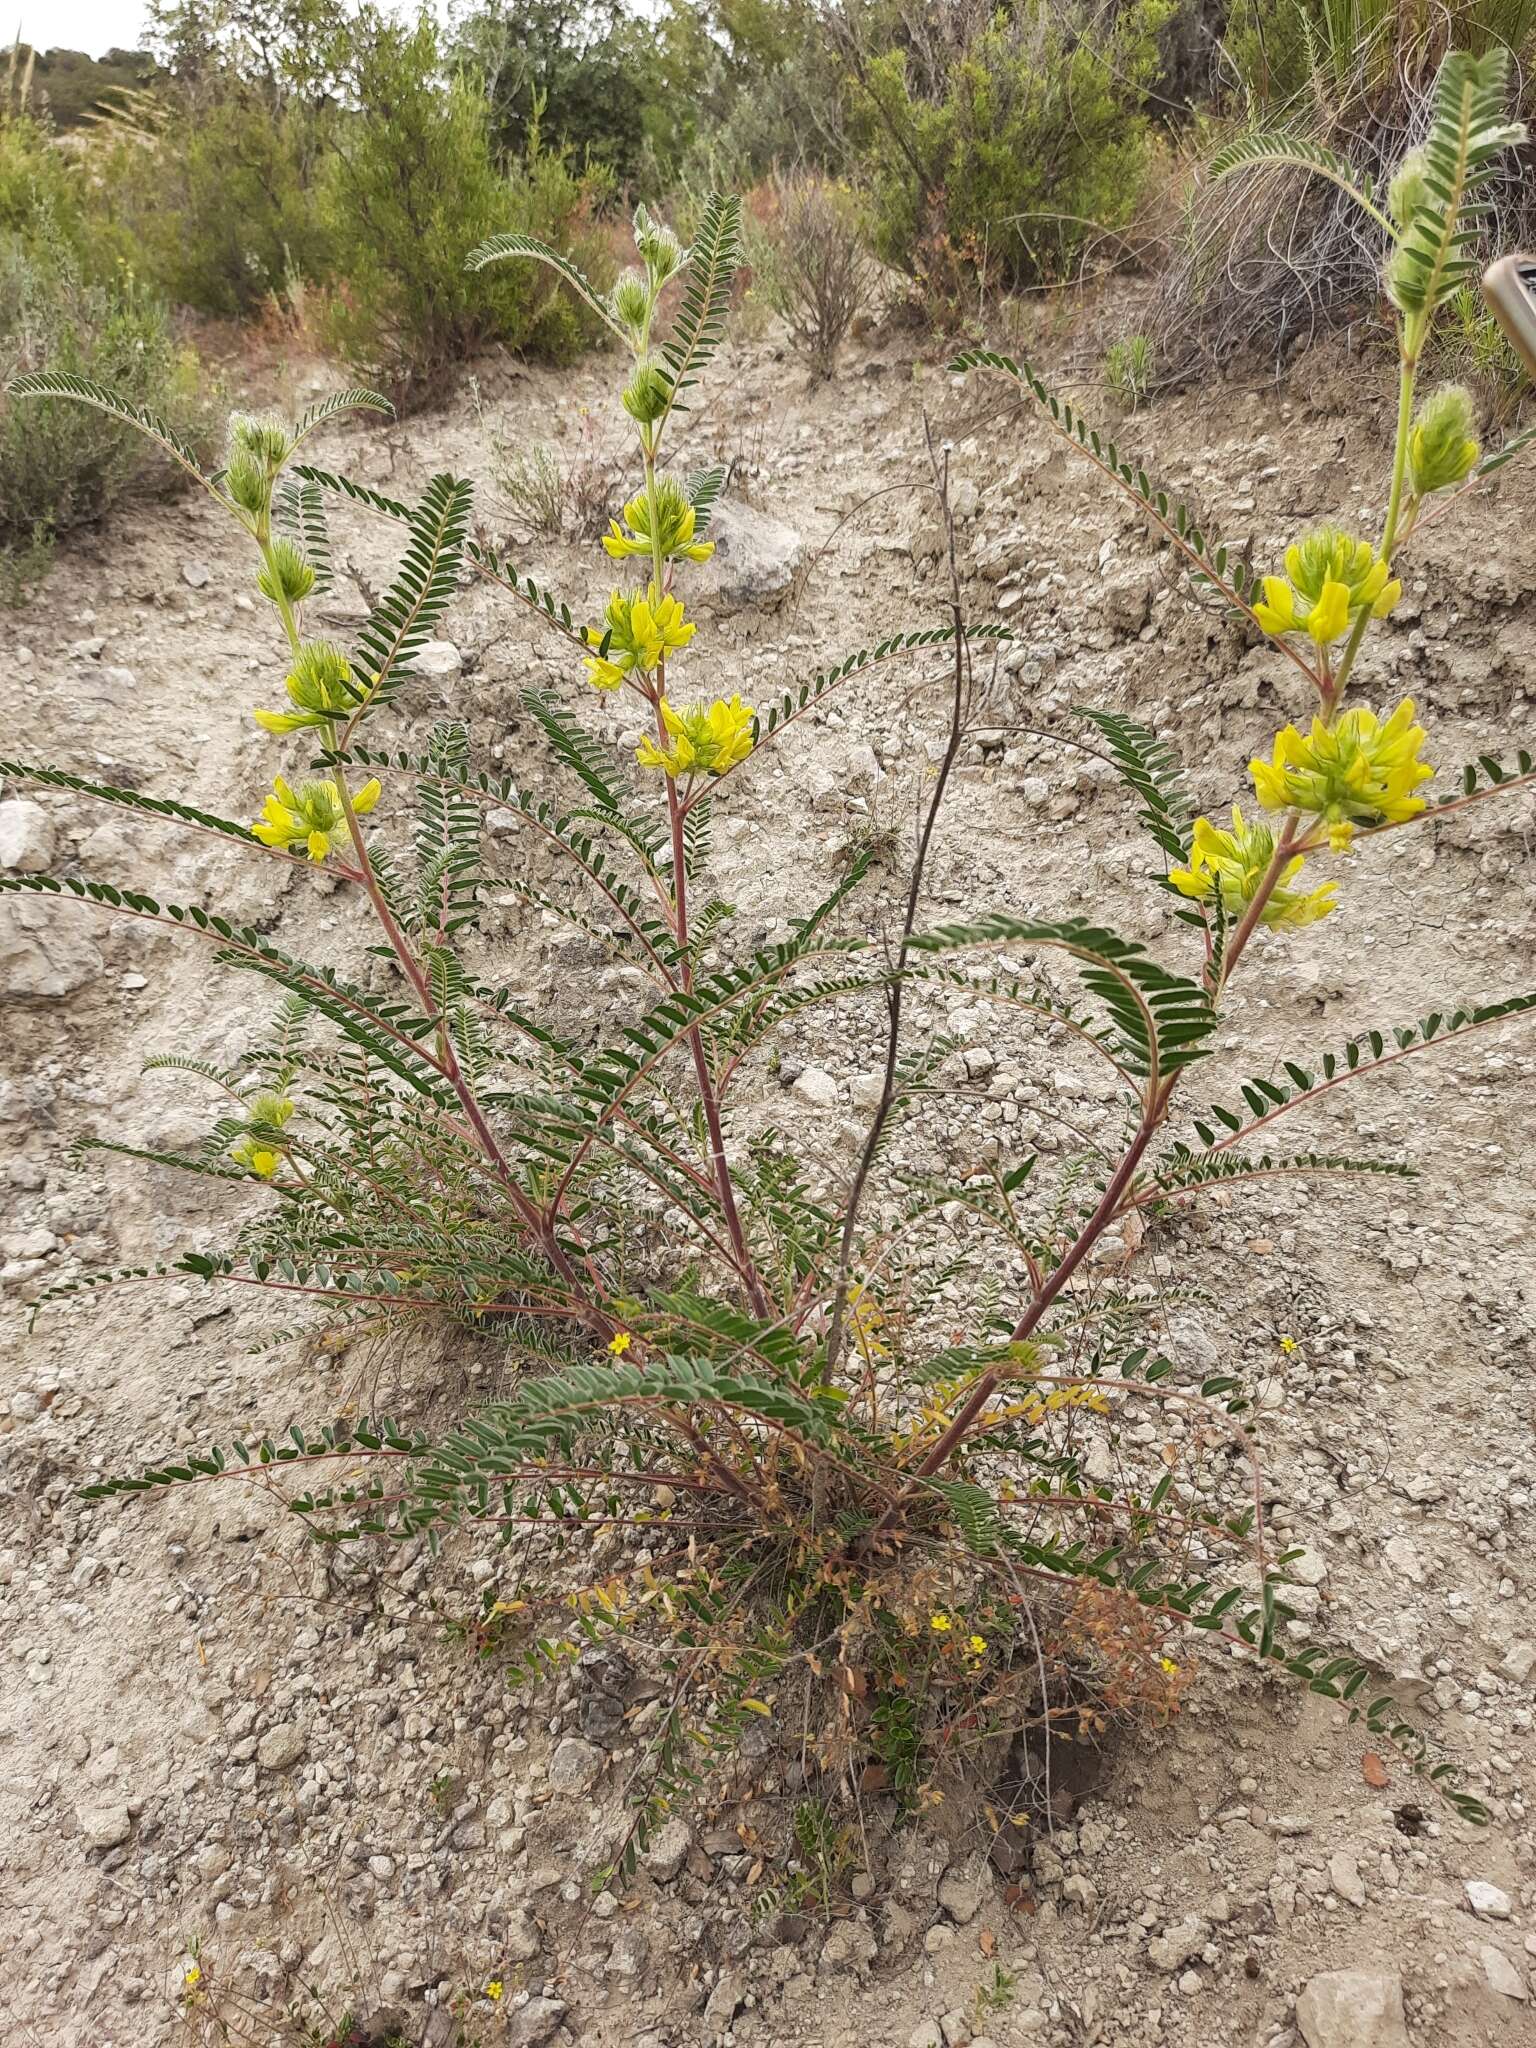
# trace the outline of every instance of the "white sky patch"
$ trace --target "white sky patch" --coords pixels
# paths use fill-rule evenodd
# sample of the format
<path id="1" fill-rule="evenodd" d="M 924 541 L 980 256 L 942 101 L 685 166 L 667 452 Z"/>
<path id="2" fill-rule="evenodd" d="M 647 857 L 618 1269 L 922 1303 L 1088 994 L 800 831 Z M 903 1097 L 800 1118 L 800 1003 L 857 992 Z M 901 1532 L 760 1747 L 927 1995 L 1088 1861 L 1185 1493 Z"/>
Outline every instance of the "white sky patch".
<path id="1" fill-rule="evenodd" d="M 9 43 L 19 25 L 21 40 L 45 51 L 56 48 L 71 49 L 99 58 L 110 48 L 134 49 L 141 46 L 146 14 L 141 0 L 18 0 L 11 0 L 12 11 L 5 10 L 0 0 L 0 32 Z"/>

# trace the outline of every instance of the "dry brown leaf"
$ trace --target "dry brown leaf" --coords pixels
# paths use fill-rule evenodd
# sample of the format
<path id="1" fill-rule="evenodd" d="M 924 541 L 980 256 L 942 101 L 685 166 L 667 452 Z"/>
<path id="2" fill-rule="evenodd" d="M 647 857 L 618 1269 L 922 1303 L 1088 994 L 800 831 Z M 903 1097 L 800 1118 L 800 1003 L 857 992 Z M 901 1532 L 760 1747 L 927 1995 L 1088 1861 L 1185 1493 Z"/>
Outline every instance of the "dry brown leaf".
<path id="1" fill-rule="evenodd" d="M 1381 1789 L 1389 1786 L 1390 1780 L 1388 1772 L 1379 1754 L 1375 1752 L 1365 1752 L 1362 1758 L 1362 1774 L 1367 1785 L 1375 1789 Z"/>

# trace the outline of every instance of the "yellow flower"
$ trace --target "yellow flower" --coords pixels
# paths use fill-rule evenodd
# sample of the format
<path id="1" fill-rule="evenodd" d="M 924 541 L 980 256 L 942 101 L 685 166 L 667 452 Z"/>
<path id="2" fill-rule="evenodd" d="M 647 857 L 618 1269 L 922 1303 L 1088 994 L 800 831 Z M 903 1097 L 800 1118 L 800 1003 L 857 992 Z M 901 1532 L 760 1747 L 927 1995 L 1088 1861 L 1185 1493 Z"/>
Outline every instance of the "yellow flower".
<path id="1" fill-rule="evenodd" d="M 1272 812 L 1297 808 L 1327 824 L 1334 851 L 1348 845 L 1355 823 L 1402 823 L 1423 811 L 1426 802 L 1414 793 L 1420 783 L 1432 777 L 1435 769 L 1417 758 L 1426 734 L 1414 721 L 1413 700 L 1406 700 L 1383 722 L 1364 707 L 1345 712 L 1330 726 L 1315 718 L 1308 737 L 1289 725 L 1276 736 L 1271 761 L 1256 759 L 1249 764 L 1259 802 Z"/>
<path id="2" fill-rule="evenodd" d="M 184 1984 L 189 1987 L 195 1987 L 201 1980 L 203 1974 L 199 1965 L 195 1961 L 186 1970 L 184 1974 Z"/>
<path id="3" fill-rule="evenodd" d="M 985 1653 L 987 1646 L 986 1639 L 979 1634 L 973 1634 L 967 1638 L 966 1648 L 974 1656 L 979 1657 Z"/>
<path id="4" fill-rule="evenodd" d="M 504 1992 L 504 1985 L 501 1979 L 492 1979 L 485 1985 L 485 1996 L 494 2002 L 500 2001 Z"/>
<path id="5" fill-rule="evenodd" d="M 941 1612 L 930 1615 L 930 1629 L 938 1633 L 948 1633 L 952 1628 L 952 1620 L 948 1614 Z"/>
<path id="6" fill-rule="evenodd" d="M 680 485 L 673 478 L 660 478 L 655 485 L 657 518 L 654 529 L 663 559 L 684 558 L 693 562 L 703 562 L 715 551 L 713 542 L 694 540 L 698 512 Z M 611 520 L 609 533 L 603 539 L 603 547 L 613 560 L 642 555 L 654 558 L 652 511 L 649 492 L 640 492 L 623 507 L 623 525 Z"/>
<path id="7" fill-rule="evenodd" d="M 610 1354 L 617 1356 L 621 1356 L 630 1349 L 632 1338 L 630 1331 L 621 1329 L 615 1332 L 607 1347 Z"/>
<path id="8" fill-rule="evenodd" d="M 283 1163 L 283 1152 L 278 1147 L 278 1135 L 294 1113 L 294 1105 L 290 1098 L 268 1094 L 255 1096 L 250 1104 L 249 1127 L 229 1148 L 230 1157 L 264 1180 L 273 1178 Z"/>
<path id="9" fill-rule="evenodd" d="M 1262 630 L 1274 636 L 1302 630 L 1321 648 L 1332 644 L 1353 627 L 1363 610 L 1381 618 L 1392 609 L 1401 594 L 1401 582 L 1389 577 L 1388 564 L 1378 559 L 1373 546 L 1333 527 L 1323 526 L 1289 548 L 1285 558 L 1288 580 L 1273 576 L 1263 578 L 1264 597 L 1253 609 Z"/>
<path id="10" fill-rule="evenodd" d="M 282 734 L 335 721 L 345 717 L 361 703 L 363 694 L 354 684 L 352 667 L 340 649 L 326 642 L 310 642 L 301 647 L 284 685 L 296 710 L 287 714 L 257 709 L 253 715 L 260 726 L 271 733 Z"/>
<path id="11" fill-rule="evenodd" d="M 285 848 L 303 842 L 311 860 L 320 863 L 347 843 L 348 833 L 340 786 L 333 780 L 304 782 L 296 793 L 282 777 L 276 777 L 261 818 L 251 828 L 255 837 L 271 848 Z M 381 796 L 381 784 L 373 778 L 352 796 L 352 808 L 359 816 L 371 812 Z"/>
<path id="12" fill-rule="evenodd" d="M 652 673 L 666 656 L 687 646 L 695 632 L 694 624 L 685 621 L 682 604 L 674 596 L 660 593 L 653 580 L 642 597 L 613 592 L 606 608 L 604 626 L 585 628 L 586 643 L 596 649 L 606 645 L 604 652 L 587 657 L 588 675 L 597 688 L 615 689 L 631 672 Z"/>
<path id="13" fill-rule="evenodd" d="M 1290 1334 L 1280 1337 L 1280 1347 L 1285 1354 L 1289 1355 L 1295 1352 L 1297 1348 L 1297 1342 Z"/>
<path id="14" fill-rule="evenodd" d="M 1179 1667 L 1174 1660 L 1165 1656 L 1160 1659 L 1160 1666 L 1163 1672 L 1170 1676 L 1177 1675 Z"/>
<path id="15" fill-rule="evenodd" d="M 649 736 L 640 744 L 636 757 L 641 766 L 658 769 L 673 777 L 701 772 L 718 775 L 747 758 L 754 746 L 754 710 L 734 695 L 728 700 L 717 700 L 708 707 L 695 707 L 679 714 L 665 699 L 659 709 L 671 745 L 663 745 Z"/>
<path id="16" fill-rule="evenodd" d="M 1274 855 L 1274 836 L 1266 825 L 1248 825 L 1238 807 L 1233 805 L 1231 830 L 1222 830 L 1203 817 L 1195 821 L 1190 866 L 1171 870 L 1168 878 L 1183 896 L 1199 900 L 1218 892 L 1225 914 L 1238 918 L 1253 899 Z M 1286 864 L 1261 913 L 1261 923 L 1276 927 L 1301 927 L 1324 917 L 1335 908 L 1332 882 L 1304 895 L 1290 887 L 1305 863 L 1299 855 Z"/>

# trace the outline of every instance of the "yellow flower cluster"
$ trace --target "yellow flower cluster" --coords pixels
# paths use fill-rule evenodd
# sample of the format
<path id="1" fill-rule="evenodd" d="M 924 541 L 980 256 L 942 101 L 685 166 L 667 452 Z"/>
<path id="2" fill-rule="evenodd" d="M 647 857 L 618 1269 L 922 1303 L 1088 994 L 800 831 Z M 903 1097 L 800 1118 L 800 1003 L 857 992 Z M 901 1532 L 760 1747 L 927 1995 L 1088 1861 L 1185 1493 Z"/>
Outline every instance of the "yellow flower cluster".
<path id="1" fill-rule="evenodd" d="M 1275 636 L 1302 631 L 1321 649 L 1344 637 L 1364 611 L 1377 618 L 1387 615 L 1401 595 L 1401 582 L 1390 578 L 1388 566 L 1369 543 L 1324 525 L 1287 550 L 1285 560 L 1288 580 L 1272 576 L 1263 578 L 1264 600 L 1255 606 L 1255 616 L 1265 632 Z"/>
<path id="2" fill-rule="evenodd" d="M 714 551 L 714 543 L 695 539 L 698 512 L 683 490 L 672 478 L 662 478 L 655 483 L 656 517 L 653 528 L 651 500 L 647 492 L 638 493 L 623 507 L 623 524 L 610 520 L 610 530 L 601 543 L 611 559 L 623 559 L 633 556 L 655 557 L 658 550 L 663 560 L 681 558 L 697 563 L 706 560 Z"/>
<path id="3" fill-rule="evenodd" d="M 341 789 L 334 780 L 305 781 L 296 792 L 282 777 L 276 777 L 262 816 L 251 827 L 254 836 L 269 847 L 284 849 L 302 842 L 311 860 L 320 863 L 348 842 L 348 830 Z M 372 778 L 350 798 L 354 812 L 360 816 L 371 811 L 379 801 L 382 785 Z"/>
<path id="4" fill-rule="evenodd" d="M 1195 822 L 1190 866 L 1170 870 L 1169 879 L 1182 895 L 1196 900 L 1218 895 L 1224 913 L 1238 918 L 1253 900 L 1271 864 L 1274 852 L 1274 835 L 1265 825 L 1249 825 L 1234 803 L 1230 830 L 1221 830 L 1203 816 Z M 1272 927 L 1296 927 L 1311 924 L 1335 909 L 1333 882 L 1304 894 L 1290 887 L 1305 864 L 1299 854 L 1286 864 L 1261 913 L 1261 922 Z"/>
<path id="5" fill-rule="evenodd" d="M 352 666 L 340 649 L 327 642 L 309 642 L 301 646 L 285 685 L 290 700 L 296 708 L 293 712 L 283 713 L 259 709 L 254 712 L 255 721 L 267 731 L 276 735 L 330 723 L 349 715 L 358 706 L 362 694 L 354 684 Z"/>
<path id="6" fill-rule="evenodd" d="M 640 743 L 636 757 L 640 766 L 660 770 L 674 778 L 701 772 L 718 776 L 748 757 L 754 745 L 754 710 L 736 696 L 679 712 L 664 699 L 659 707 L 668 744 L 649 736 Z"/>
<path id="7" fill-rule="evenodd" d="M 588 656 L 586 665 L 590 679 L 598 689 L 617 689 L 631 672 L 653 673 L 668 654 L 684 649 L 694 636 L 695 626 L 685 621 L 681 601 L 659 591 L 653 579 L 643 596 L 613 592 L 606 609 L 604 626 L 585 628 L 586 642 L 597 649 L 607 642 L 604 652 Z"/>
<path id="8" fill-rule="evenodd" d="M 1365 707 L 1342 713 L 1330 726 L 1315 718 L 1308 736 L 1288 724 L 1276 737 L 1271 761 L 1256 759 L 1249 764 L 1259 802 L 1270 811 L 1300 810 L 1328 824 L 1330 845 L 1338 852 L 1348 846 L 1356 823 L 1402 823 L 1424 810 L 1425 801 L 1414 792 L 1435 770 L 1417 757 L 1426 733 L 1414 720 L 1414 703 L 1407 699 L 1383 722 Z"/>
<path id="9" fill-rule="evenodd" d="M 283 1163 L 283 1154 L 276 1137 L 293 1115 L 294 1105 L 289 1098 L 264 1093 L 254 1098 L 250 1107 L 250 1128 L 229 1147 L 230 1158 L 264 1180 L 273 1178 Z"/>

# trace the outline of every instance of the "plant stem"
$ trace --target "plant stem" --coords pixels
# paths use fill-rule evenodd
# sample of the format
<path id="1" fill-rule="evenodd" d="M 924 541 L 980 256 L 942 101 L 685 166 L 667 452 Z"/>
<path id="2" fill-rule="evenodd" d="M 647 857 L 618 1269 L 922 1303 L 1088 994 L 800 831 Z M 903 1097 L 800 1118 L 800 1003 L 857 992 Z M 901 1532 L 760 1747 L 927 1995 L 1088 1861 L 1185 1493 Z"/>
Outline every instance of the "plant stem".
<path id="1" fill-rule="evenodd" d="M 1404 320 L 1401 333 L 1401 358 L 1393 469 L 1387 514 L 1378 551 L 1380 559 L 1390 567 L 1402 511 L 1419 351 L 1423 343 L 1424 323 L 1417 317 Z M 1330 689 L 1325 694 L 1325 707 L 1330 712 L 1344 690 L 1371 617 L 1370 607 L 1364 608 L 1357 619 Z"/>
<path id="2" fill-rule="evenodd" d="M 841 1352 L 851 1280 L 853 1238 L 866 1186 L 896 1099 L 896 1072 L 900 1049 L 906 964 L 920 900 L 929 850 L 954 763 L 964 736 L 966 661 L 964 618 L 955 552 L 954 523 L 947 490 L 947 463 L 941 464 L 933 444 L 931 428 L 925 423 L 930 461 L 946 531 L 949 557 L 955 654 L 949 735 L 916 849 L 893 979 L 887 995 L 888 1026 L 882 1091 L 846 1201 L 839 1250 L 837 1276 L 822 1375 L 830 1383 Z"/>

